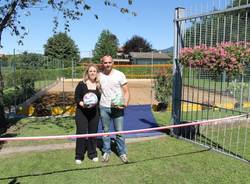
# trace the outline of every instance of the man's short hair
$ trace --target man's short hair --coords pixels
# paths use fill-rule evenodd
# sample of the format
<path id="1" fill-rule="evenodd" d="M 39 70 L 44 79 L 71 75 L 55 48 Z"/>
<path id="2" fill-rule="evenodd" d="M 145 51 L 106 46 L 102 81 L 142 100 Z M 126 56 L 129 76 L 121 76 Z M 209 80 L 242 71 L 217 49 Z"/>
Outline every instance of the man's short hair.
<path id="1" fill-rule="evenodd" d="M 113 61 L 113 59 L 112 56 L 107 54 L 108 55 L 104 55 L 100 60 L 102 62 L 104 61 L 102 60 L 106 57 L 111 57 Z"/>

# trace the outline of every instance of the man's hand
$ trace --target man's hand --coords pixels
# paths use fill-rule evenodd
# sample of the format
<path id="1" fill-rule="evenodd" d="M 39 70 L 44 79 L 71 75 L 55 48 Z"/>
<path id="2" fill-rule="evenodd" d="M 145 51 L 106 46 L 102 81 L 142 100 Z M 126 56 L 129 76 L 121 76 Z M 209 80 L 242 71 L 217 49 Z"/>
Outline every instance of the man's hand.
<path id="1" fill-rule="evenodd" d="M 120 109 L 124 109 L 126 106 L 122 104 L 123 105 L 117 105 L 113 103 L 111 103 L 111 107 L 114 108 Z"/>

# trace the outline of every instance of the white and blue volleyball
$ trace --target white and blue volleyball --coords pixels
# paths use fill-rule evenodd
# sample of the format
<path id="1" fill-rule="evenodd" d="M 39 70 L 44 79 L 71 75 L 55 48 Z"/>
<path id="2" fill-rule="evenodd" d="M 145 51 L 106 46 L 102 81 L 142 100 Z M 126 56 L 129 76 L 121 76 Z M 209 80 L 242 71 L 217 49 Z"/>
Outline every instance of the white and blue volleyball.
<path id="1" fill-rule="evenodd" d="M 96 106 L 98 102 L 98 98 L 95 93 L 91 92 L 87 93 L 86 93 L 83 98 L 84 105 L 88 108 L 90 108 Z"/>
<path id="2" fill-rule="evenodd" d="M 124 100 L 122 95 L 117 94 L 117 95 L 114 96 L 111 100 L 111 104 L 114 106 L 123 106 L 124 104 Z"/>

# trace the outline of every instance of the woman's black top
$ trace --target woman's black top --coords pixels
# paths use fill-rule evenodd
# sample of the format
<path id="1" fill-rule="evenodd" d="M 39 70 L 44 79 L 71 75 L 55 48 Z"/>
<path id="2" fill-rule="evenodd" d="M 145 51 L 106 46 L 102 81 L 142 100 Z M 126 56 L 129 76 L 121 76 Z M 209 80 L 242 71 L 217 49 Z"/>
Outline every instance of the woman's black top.
<path id="1" fill-rule="evenodd" d="M 83 111 L 87 111 L 86 112 L 90 111 L 94 109 L 98 110 L 99 103 L 101 94 L 100 95 L 100 91 L 98 89 L 94 90 L 92 90 L 88 89 L 87 85 L 82 81 L 80 81 L 77 86 L 75 90 L 75 101 L 77 105 L 77 108 Z M 83 96 L 87 93 L 89 92 L 92 92 L 96 94 L 98 98 L 98 104 L 95 106 L 91 108 L 84 108 L 81 106 L 79 104 L 80 101 L 83 101 Z"/>

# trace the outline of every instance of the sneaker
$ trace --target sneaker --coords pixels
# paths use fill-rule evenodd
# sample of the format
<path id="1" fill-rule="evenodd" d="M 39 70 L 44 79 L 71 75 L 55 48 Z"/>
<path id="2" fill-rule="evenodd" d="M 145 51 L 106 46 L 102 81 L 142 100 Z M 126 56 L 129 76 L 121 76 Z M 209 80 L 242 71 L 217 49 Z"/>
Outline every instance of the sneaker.
<path id="1" fill-rule="evenodd" d="M 128 159 L 126 155 L 127 154 L 124 154 L 120 155 L 120 158 L 123 163 L 129 163 Z"/>
<path id="2" fill-rule="evenodd" d="M 102 161 L 104 162 L 108 162 L 110 157 L 110 154 L 108 153 L 104 153 L 102 157 Z"/>
<path id="3" fill-rule="evenodd" d="M 76 162 L 75 163 L 79 165 L 80 163 L 81 165 L 82 161 L 78 159 L 74 161 Z"/>
<path id="4" fill-rule="evenodd" d="M 91 160 L 94 162 L 98 162 L 100 160 L 98 159 L 100 158 L 96 157 Z"/>

